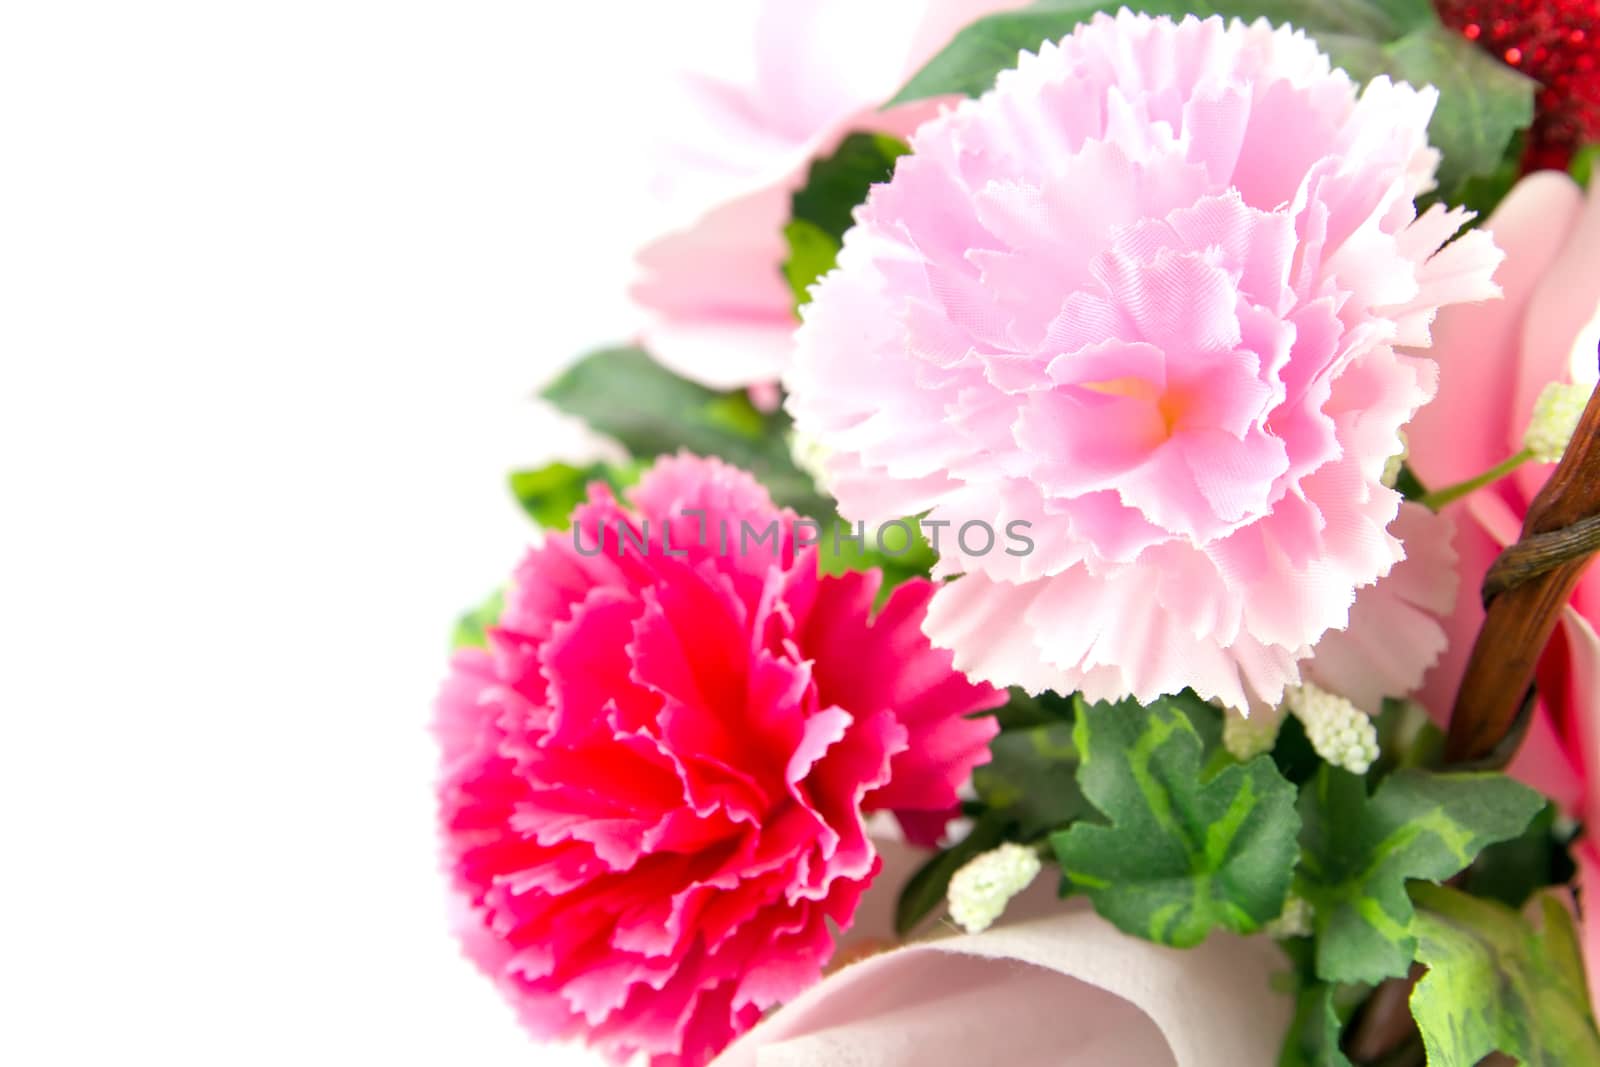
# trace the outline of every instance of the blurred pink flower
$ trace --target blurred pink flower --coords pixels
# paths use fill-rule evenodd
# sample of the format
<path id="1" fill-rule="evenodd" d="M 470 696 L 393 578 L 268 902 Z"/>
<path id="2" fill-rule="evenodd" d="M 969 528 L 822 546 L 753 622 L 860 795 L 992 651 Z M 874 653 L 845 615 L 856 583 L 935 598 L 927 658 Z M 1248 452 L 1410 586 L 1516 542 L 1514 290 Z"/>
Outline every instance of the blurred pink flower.
<path id="1" fill-rule="evenodd" d="M 936 593 L 925 629 L 973 678 L 1142 701 L 1188 687 L 1238 708 L 1275 703 L 1324 632 L 1345 626 L 1356 591 L 1384 577 L 1405 552 L 1391 532 L 1400 496 L 1380 483 L 1386 460 L 1401 450 L 1399 431 L 1434 390 L 1434 363 L 1393 346 L 1426 346 L 1438 306 L 1493 296 L 1498 251 L 1481 232 L 1447 242 L 1469 216 L 1436 206 L 1418 219 L 1412 203 L 1438 164 L 1425 132 L 1438 93 L 1376 80 L 1361 94 L 1302 34 L 1261 23 L 1157 19 L 1127 13 L 1097 17 L 1001 76 L 995 89 L 920 128 L 890 183 L 877 186 L 846 240 L 838 268 L 815 289 L 786 381 L 797 428 L 833 451 L 828 475 L 845 516 L 870 521 L 927 511 L 934 522 L 1031 522 L 1032 554 L 947 552 L 942 573 L 967 573 Z"/>
<path id="2" fill-rule="evenodd" d="M 986 14 L 1022 5 L 1023 0 L 758 0 L 753 77 L 735 83 L 686 74 L 683 87 L 691 93 L 687 110 L 662 116 L 667 141 L 657 149 L 657 190 L 669 215 L 668 229 L 637 253 L 639 275 L 632 294 L 644 321 L 640 339 L 657 359 L 676 372 L 716 389 L 775 382 L 789 358 L 796 324 L 792 293 L 780 270 L 788 254 L 782 230 L 790 217 L 790 197 L 804 182 L 811 161 L 832 153 L 848 133 L 864 130 L 904 135 L 933 113 L 934 104 L 921 103 L 880 113 L 878 109 L 963 26 Z"/>
<path id="3" fill-rule="evenodd" d="M 1507 255 L 1500 277 L 1506 299 L 1493 305 L 1452 309 L 1439 317 L 1434 330 L 1441 370 L 1437 399 L 1420 413 L 1410 431 L 1410 464 L 1425 486 L 1438 489 L 1470 479 L 1518 452 L 1538 394 L 1551 381 L 1595 383 L 1600 368 L 1600 195 L 1587 198 L 1567 175 L 1543 171 L 1521 180 L 1486 224 Z M 1600 824 L 1600 571 L 1592 567 L 1580 583 L 1541 661 L 1538 673 L 1540 704 L 1511 772 L 1554 798 L 1592 830 Z M 1456 521 L 1461 580 L 1454 610 L 1446 622 L 1451 641 L 1442 662 L 1429 674 L 1423 698 L 1437 717 L 1447 719 L 1484 613 L 1478 591 L 1493 559 L 1519 536 L 1527 508 L 1554 468 L 1529 462 L 1507 477 L 1456 502 L 1444 512 Z M 1586 839 L 1577 851 L 1590 898 L 1600 895 L 1600 852 Z M 1600 923 L 1587 921 L 1584 929 L 1591 991 L 1600 994 Z"/>
<path id="4" fill-rule="evenodd" d="M 920 580 L 898 587 L 874 617 L 877 572 L 819 578 L 815 549 L 796 549 L 792 513 L 778 510 L 752 477 L 718 462 L 684 455 L 659 461 L 630 494 L 631 512 L 598 486 L 573 518 L 581 543 L 561 534 L 531 552 L 514 576 L 487 650 L 461 651 L 439 701 L 437 727 L 444 757 L 440 795 L 447 859 L 463 914 L 462 935 L 470 955 L 502 987 L 532 1031 L 545 1038 L 580 1036 L 616 1060 L 642 1050 L 654 1065 L 702 1064 L 768 1007 L 815 982 L 834 945 L 830 922 L 845 927 L 880 861 L 863 827 L 863 812 L 891 810 L 926 830 L 942 823 L 996 728 L 992 717 L 967 717 L 1002 702 L 1005 694 L 964 680 L 918 630 L 932 586 Z M 778 536 L 741 546 L 744 521 L 758 534 L 777 522 Z M 650 548 L 622 545 L 619 523 Z M 735 531 L 723 551 L 722 522 Z"/>

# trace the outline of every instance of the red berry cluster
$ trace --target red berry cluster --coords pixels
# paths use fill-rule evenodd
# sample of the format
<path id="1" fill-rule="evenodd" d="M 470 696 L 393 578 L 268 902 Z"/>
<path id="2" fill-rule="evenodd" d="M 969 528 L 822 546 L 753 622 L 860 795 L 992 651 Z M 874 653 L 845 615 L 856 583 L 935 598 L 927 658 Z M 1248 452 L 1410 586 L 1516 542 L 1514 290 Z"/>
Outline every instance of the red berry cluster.
<path id="1" fill-rule="evenodd" d="M 1495 56 L 1542 84 L 1524 166 L 1527 170 L 1567 167 L 1574 152 L 1584 144 L 1600 141 L 1600 0 L 1435 0 L 1442 20 Z"/>

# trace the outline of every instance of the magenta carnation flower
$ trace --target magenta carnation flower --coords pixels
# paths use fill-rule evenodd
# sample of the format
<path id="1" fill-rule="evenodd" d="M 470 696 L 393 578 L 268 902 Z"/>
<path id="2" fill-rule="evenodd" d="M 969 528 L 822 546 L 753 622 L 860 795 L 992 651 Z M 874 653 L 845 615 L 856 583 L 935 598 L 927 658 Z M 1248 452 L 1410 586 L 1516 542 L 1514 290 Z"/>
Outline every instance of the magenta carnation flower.
<path id="1" fill-rule="evenodd" d="M 947 535 L 941 573 L 966 573 L 936 594 L 924 629 L 974 678 L 1141 701 L 1188 687 L 1238 708 L 1277 702 L 1322 634 L 1345 626 L 1356 590 L 1383 577 L 1405 552 L 1389 530 L 1401 498 L 1381 482 L 1386 459 L 1402 450 L 1399 430 L 1434 391 L 1435 364 L 1396 347 L 1425 348 L 1439 306 L 1493 296 L 1498 250 L 1481 231 L 1448 242 L 1470 215 L 1436 206 L 1417 218 L 1413 198 L 1430 186 L 1437 159 L 1425 132 L 1438 93 L 1376 79 L 1362 94 L 1301 33 L 1268 25 L 1122 14 L 1097 17 L 1001 76 L 994 90 L 920 127 L 890 182 L 875 188 L 847 237 L 838 268 L 814 288 L 787 383 L 797 428 L 831 451 L 829 479 L 848 518 L 871 521 L 927 511 L 935 524 L 1031 522 L 1032 553 L 973 553 Z"/>
<path id="2" fill-rule="evenodd" d="M 862 813 L 889 809 L 924 831 L 943 824 L 996 729 L 992 716 L 968 717 L 999 704 L 1004 694 L 954 672 L 950 653 L 932 648 L 919 629 L 933 586 L 922 580 L 901 585 L 874 616 L 877 572 L 819 578 L 815 549 L 796 547 L 793 512 L 779 511 L 752 477 L 717 461 L 684 456 L 659 461 L 631 493 L 631 512 L 598 487 L 573 516 L 578 539 L 559 534 L 531 552 L 515 575 L 487 649 L 459 652 L 437 710 L 444 761 L 441 801 L 448 862 L 465 912 L 463 935 L 470 954 L 502 986 L 534 1033 L 547 1038 L 582 1037 L 617 1060 L 642 1050 L 654 1065 L 702 1064 L 767 1008 L 816 981 L 833 948 L 830 923 L 845 927 L 880 861 L 865 832 Z"/>

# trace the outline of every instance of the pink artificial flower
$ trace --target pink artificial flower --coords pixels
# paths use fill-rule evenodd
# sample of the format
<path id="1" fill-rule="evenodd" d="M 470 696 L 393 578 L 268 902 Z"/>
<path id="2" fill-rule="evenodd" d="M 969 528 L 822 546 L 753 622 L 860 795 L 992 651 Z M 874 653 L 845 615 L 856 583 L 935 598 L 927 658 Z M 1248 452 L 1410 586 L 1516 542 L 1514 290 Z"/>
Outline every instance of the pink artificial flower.
<path id="1" fill-rule="evenodd" d="M 1500 278 L 1506 299 L 1493 305 L 1452 309 L 1439 317 L 1434 332 L 1442 369 L 1437 399 L 1420 413 L 1410 431 L 1410 465 L 1427 488 L 1442 488 L 1473 478 L 1521 450 L 1523 434 L 1540 391 L 1551 382 L 1595 383 L 1600 367 L 1600 195 L 1585 196 L 1565 174 L 1544 171 L 1522 179 L 1486 223 L 1507 256 Z M 1591 830 L 1600 823 L 1600 570 L 1591 568 L 1579 585 L 1539 665 L 1539 706 L 1511 772 L 1560 802 Z M 1445 510 L 1456 521 L 1461 590 L 1446 624 L 1451 639 L 1444 659 L 1428 676 L 1423 699 L 1438 718 L 1447 719 L 1484 615 L 1478 590 L 1499 551 L 1517 539 L 1529 505 L 1552 471 L 1554 465 L 1526 463 L 1511 475 L 1456 502 Z M 1600 849 L 1587 837 L 1576 850 L 1582 880 L 1591 896 L 1600 895 Z M 1587 920 L 1584 934 L 1591 989 L 1600 1013 L 1600 922 Z"/>
<path id="2" fill-rule="evenodd" d="M 1381 481 L 1386 460 L 1401 450 L 1400 430 L 1434 390 L 1435 365 L 1394 346 L 1426 346 L 1438 306 L 1493 296 L 1498 252 L 1481 232 L 1448 242 L 1470 215 L 1436 206 L 1418 219 L 1412 200 L 1429 186 L 1438 158 L 1425 133 L 1438 93 L 1376 79 L 1362 94 L 1300 32 L 1259 23 L 1149 17 L 1099 15 L 1001 76 L 994 90 L 921 127 L 890 182 L 874 188 L 832 272 L 813 290 L 786 383 L 797 428 L 832 451 L 828 480 L 848 518 L 870 521 L 926 511 L 936 524 L 1030 522 L 1034 552 L 972 554 L 950 537 L 941 572 L 967 574 L 936 593 L 924 630 L 971 676 L 997 683 L 1145 700 L 1189 687 L 1238 709 L 1277 702 L 1323 634 L 1345 626 L 1356 591 L 1386 575 L 1405 553 L 1390 529 L 1401 499 Z"/>
<path id="3" fill-rule="evenodd" d="M 640 339 L 656 358 L 677 373 L 718 389 L 775 383 L 788 359 L 796 326 L 793 295 L 780 269 L 788 254 L 782 230 L 791 215 L 791 195 L 804 184 L 811 161 L 833 153 L 847 134 L 863 130 L 904 135 L 933 112 L 929 103 L 878 111 L 960 28 L 988 13 L 1019 6 L 1024 0 L 760 0 L 755 31 L 754 77 L 737 84 L 690 75 L 683 80 L 691 95 L 687 110 L 663 117 L 673 140 L 659 148 L 657 189 L 670 216 L 669 229 L 638 252 L 639 279 L 631 292 L 644 321 Z"/>
<path id="4" fill-rule="evenodd" d="M 515 575 L 487 649 L 459 652 L 437 708 L 444 759 L 441 806 L 448 862 L 465 915 L 462 934 L 471 957 L 499 983 L 534 1033 L 547 1038 L 581 1036 L 618 1061 L 641 1050 L 655 1067 L 703 1064 L 766 1009 L 816 981 L 834 946 L 830 923 L 845 927 L 880 861 L 863 827 L 863 812 L 889 810 L 927 826 L 946 817 L 997 728 L 992 717 L 968 717 L 1001 703 L 1005 694 L 964 680 L 918 630 L 932 586 L 920 580 L 898 587 L 874 616 L 877 572 L 819 578 L 815 549 L 796 545 L 793 512 L 779 511 L 751 476 L 718 462 L 684 455 L 659 461 L 630 494 L 631 512 L 598 486 L 574 514 L 575 539 L 559 535 L 532 551 Z"/>
<path id="5" fill-rule="evenodd" d="M 1455 606 L 1458 586 L 1457 558 L 1452 546 L 1453 522 L 1418 503 L 1403 502 L 1389 532 L 1405 545 L 1406 555 L 1384 578 L 1357 591 L 1345 629 L 1330 629 L 1318 642 L 1311 657 L 1300 665 L 1305 678 L 1322 688 L 1342 696 L 1370 715 L 1380 714 L 1384 698 L 1407 698 L 1422 686 L 1427 670 L 1439 661 L 1449 641 L 1442 622 Z"/>

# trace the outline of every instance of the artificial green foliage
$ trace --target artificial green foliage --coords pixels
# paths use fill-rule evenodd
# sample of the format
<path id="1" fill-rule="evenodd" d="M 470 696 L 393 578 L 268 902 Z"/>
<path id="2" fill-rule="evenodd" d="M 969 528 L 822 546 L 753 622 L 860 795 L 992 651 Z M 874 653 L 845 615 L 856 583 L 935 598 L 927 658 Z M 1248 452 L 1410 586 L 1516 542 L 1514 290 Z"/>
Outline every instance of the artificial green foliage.
<path id="1" fill-rule="evenodd" d="M 1408 880 L 1443 881 L 1467 867 L 1485 846 L 1517 837 L 1545 804 L 1535 792 L 1498 773 L 1436 773 L 1409 768 L 1387 777 L 1369 797 L 1364 778 L 1326 766 L 1300 796 L 1303 856 L 1295 890 L 1315 907 L 1316 975 L 1324 981 L 1373 983 L 1406 974 L 1417 946 L 1412 930 L 1413 909 L 1406 891 Z"/>
<path id="2" fill-rule="evenodd" d="M 1209 754 L 1189 701 L 1166 697 L 1145 708 L 1131 701 L 1086 706 L 1076 720 L 1073 741 L 1081 761 L 1077 779 L 1084 796 L 1108 822 L 1081 821 L 1050 839 L 1068 882 L 1087 893 L 1097 910 L 1122 930 L 1161 943 L 1185 947 L 1199 943 L 1216 926 L 1249 934 L 1280 914 L 1291 882 L 1299 823 L 1294 806 L 1295 790 L 1265 754 L 1241 765 L 1225 758 L 1216 774 L 1202 773 Z"/>
<path id="3" fill-rule="evenodd" d="M 1442 94 L 1429 128 L 1429 140 L 1443 152 L 1437 180 L 1447 202 L 1459 202 L 1473 177 L 1483 175 L 1491 179 L 1498 171 L 1514 134 L 1528 126 L 1533 118 L 1537 83 L 1484 52 L 1451 29 L 1430 24 L 1384 46 L 1380 62 L 1371 71 L 1351 70 L 1352 74 L 1369 77 L 1381 74 L 1417 85 L 1435 85 Z M 1486 210 L 1495 202 L 1480 194 L 1474 206 Z"/>
<path id="4" fill-rule="evenodd" d="M 591 483 L 604 483 L 615 493 L 619 493 L 637 480 L 641 469 L 637 463 L 618 465 L 595 463 L 583 467 L 557 462 L 542 467 L 515 471 L 508 476 L 509 486 L 514 496 L 530 518 L 546 529 L 561 530 L 570 527 L 572 510 L 586 499 Z"/>
<path id="5" fill-rule="evenodd" d="M 809 302 L 811 285 L 834 267 L 841 247 L 839 240 L 814 223 L 801 219 L 794 219 L 785 226 L 784 235 L 789 254 L 782 267 L 785 278 L 794 297 L 794 304 L 797 314 L 799 308 Z"/>
<path id="6" fill-rule="evenodd" d="M 497 590 L 480 605 L 459 617 L 454 630 L 451 643 L 452 651 L 468 648 L 487 648 L 486 630 L 497 623 L 503 609 L 503 591 Z"/>
<path id="7" fill-rule="evenodd" d="M 1019 688 L 1012 688 L 1006 704 L 993 712 L 1003 731 L 1060 723 L 1072 725 L 1085 703 L 1080 695 L 1063 696 L 1047 691 L 1034 696 Z"/>
<path id="8" fill-rule="evenodd" d="M 1600 162 L 1600 143 L 1593 143 L 1585 146 L 1575 153 L 1570 166 L 1570 172 L 1576 181 L 1585 186 L 1589 186 L 1592 182 L 1597 166 Z"/>
<path id="9" fill-rule="evenodd" d="M 905 142 L 884 134 L 856 133 L 847 136 L 833 154 L 813 162 L 805 184 L 792 196 L 792 218 L 784 231 L 790 254 L 782 268 L 799 307 L 810 301 L 809 287 L 834 266 L 845 232 L 852 226 L 854 209 L 866 200 L 871 185 L 887 181 L 892 175 L 896 159 L 910 151 Z"/>
<path id="10" fill-rule="evenodd" d="M 1600 1063 L 1600 1036 L 1591 1017 L 1584 972 L 1572 917 L 1555 895 L 1547 892 L 1538 902 L 1539 928 L 1507 906 L 1441 886 L 1415 886 L 1417 959 L 1430 968 L 1414 989 L 1409 1003 L 1424 1040 L 1429 1067 L 1473 1067 L 1494 1050 L 1513 1057 L 1524 1067 L 1573 1067 Z"/>
<path id="11" fill-rule="evenodd" d="M 1077 784 L 1078 761 L 1071 722 L 1055 722 L 1004 731 L 991 742 L 992 761 L 974 769 L 973 782 L 981 802 L 989 809 L 1009 816 L 1017 825 L 1017 838 L 1023 841 L 1033 841 L 1076 820 L 1092 810 Z"/>
<path id="12" fill-rule="evenodd" d="M 1351 1061 L 1343 1053 L 1340 1043 L 1344 1023 L 1339 1010 L 1336 987 L 1326 983 L 1311 983 L 1298 992 L 1296 1002 L 1296 1012 L 1278 1062 L 1278 1067 L 1352 1067 Z"/>
<path id="13" fill-rule="evenodd" d="M 1045 40 L 1058 40 L 1097 12 L 1114 12 L 1123 6 L 1152 15 L 1258 18 L 1303 29 L 1360 83 L 1381 75 L 1416 85 L 1435 84 L 1442 92 L 1430 129 L 1430 140 L 1442 151 L 1439 186 L 1453 203 L 1470 177 L 1495 172 L 1514 133 L 1531 123 L 1536 83 L 1477 48 L 1441 23 L 1426 0 L 1109 0 L 1042 0 L 1021 10 L 993 14 L 970 24 L 924 66 L 893 99 L 895 104 L 947 94 L 978 95 L 990 88 L 999 72 L 1017 65 L 1019 51 L 1036 51 Z"/>
<path id="14" fill-rule="evenodd" d="M 1463 888 L 1477 896 L 1499 901 L 1518 909 L 1538 890 L 1548 885 L 1566 882 L 1573 874 L 1571 860 L 1555 834 L 1557 807 L 1548 803 L 1522 833 L 1515 838 L 1486 847 L 1468 871 Z"/>
<path id="15" fill-rule="evenodd" d="M 851 528 L 842 523 L 823 532 L 817 548 L 820 573 L 837 575 L 852 571 L 878 569 L 883 576 L 877 599 L 880 605 L 897 586 L 913 578 L 927 577 L 937 559 L 914 518 L 905 521 L 910 533 L 889 524 Z"/>
<path id="16" fill-rule="evenodd" d="M 757 411 L 744 392 L 719 393 L 673 375 L 638 348 L 600 350 L 582 359 L 545 388 L 542 395 L 558 409 L 585 420 L 593 429 L 618 441 L 637 460 L 646 461 L 681 449 L 704 456 L 716 456 L 755 475 L 771 493 L 775 501 L 828 525 L 834 513 L 830 501 L 817 491 L 812 479 L 795 465 L 787 445 L 790 421 L 782 411 Z"/>
<path id="17" fill-rule="evenodd" d="M 1014 825 L 1005 814 L 990 812 L 979 816 L 967 836 L 950 848 L 940 852 L 923 865 L 905 884 L 897 901 L 895 927 L 898 936 L 905 937 L 924 919 L 944 903 L 950 881 L 954 874 L 971 859 L 1011 839 Z"/>

